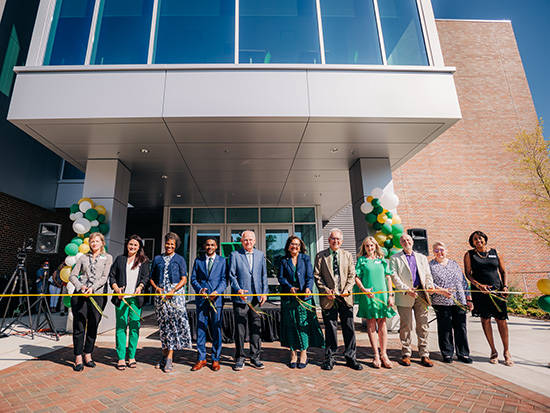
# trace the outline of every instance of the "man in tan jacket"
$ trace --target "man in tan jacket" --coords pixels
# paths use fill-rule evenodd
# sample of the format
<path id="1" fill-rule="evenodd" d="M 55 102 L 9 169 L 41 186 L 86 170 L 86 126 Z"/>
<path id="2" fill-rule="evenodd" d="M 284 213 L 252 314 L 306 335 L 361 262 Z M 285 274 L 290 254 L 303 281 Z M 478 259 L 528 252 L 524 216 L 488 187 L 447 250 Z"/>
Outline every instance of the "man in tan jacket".
<path id="1" fill-rule="evenodd" d="M 320 303 L 323 310 L 323 319 L 325 326 L 325 335 L 326 341 L 324 370 L 332 370 L 335 363 L 334 357 L 338 347 L 337 335 L 338 319 L 339 315 L 344 340 L 345 348 L 344 354 L 347 366 L 358 371 L 364 367 L 356 361 L 356 343 L 353 312 L 353 298 L 350 294 L 355 282 L 355 267 L 351 253 L 340 248 L 343 240 L 342 230 L 336 228 L 331 231 L 329 238 L 329 248 L 318 253 L 315 258 L 314 271 L 314 278 L 320 293 L 328 295 L 320 297 Z"/>
<path id="2" fill-rule="evenodd" d="M 418 337 L 418 347 L 421 359 L 421 364 L 427 367 L 433 367 L 433 362 L 429 359 L 428 336 L 429 331 L 427 306 L 431 304 L 429 292 L 425 290 L 433 291 L 433 282 L 427 257 L 412 250 L 414 242 L 411 236 L 404 234 L 400 240 L 403 250 L 390 258 L 390 267 L 392 271 L 392 279 L 396 289 L 404 292 L 396 292 L 396 303 L 400 319 L 400 339 L 402 347 L 402 356 L 401 365 L 410 366 L 412 351 L 411 343 L 413 322 L 413 310 L 416 323 L 416 333 Z"/>

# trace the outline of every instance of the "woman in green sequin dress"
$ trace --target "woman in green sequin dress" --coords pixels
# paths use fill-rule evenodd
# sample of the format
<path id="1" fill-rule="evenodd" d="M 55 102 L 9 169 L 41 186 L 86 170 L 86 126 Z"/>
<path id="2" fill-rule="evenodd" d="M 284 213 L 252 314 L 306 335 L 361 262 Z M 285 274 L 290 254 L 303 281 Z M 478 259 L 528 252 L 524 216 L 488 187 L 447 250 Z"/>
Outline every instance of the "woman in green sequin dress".
<path id="1" fill-rule="evenodd" d="M 395 316 L 397 312 L 393 309 L 394 301 L 389 267 L 383 256 L 381 248 L 373 237 L 368 237 L 362 242 L 356 267 L 356 284 L 364 294 L 359 294 L 359 308 L 357 316 L 367 319 L 368 334 L 374 354 L 372 366 L 379 369 L 382 365 L 386 368 L 392 368 L 392 364 L 387 355 L 387 335 L 386 318 Z M 381 290 L 384 293 L 376 293 Z M 379 355 L 379 345 L 381 354 Z"/>

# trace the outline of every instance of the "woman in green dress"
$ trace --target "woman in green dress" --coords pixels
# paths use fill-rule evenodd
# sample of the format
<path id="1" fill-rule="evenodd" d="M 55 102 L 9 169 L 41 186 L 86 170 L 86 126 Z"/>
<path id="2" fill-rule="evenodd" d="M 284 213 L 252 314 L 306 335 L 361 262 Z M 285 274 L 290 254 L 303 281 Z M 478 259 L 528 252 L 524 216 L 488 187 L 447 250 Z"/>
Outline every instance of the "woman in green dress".
<path id="1" fill-rule="evenodd" d="M 307 352 L 308 347 L 324 348 L 324 338 L 317 317 L 315 304 L 311 296 L 282 296 L 281 309 L 281 327 L 280 331 L 281 345 L 285 347 L 289 347 L 291 351 L 290 368 L 304 368 L 308 365 Z M 281 260 L 278 276 L 282 294 L 311 294 L 313 286 L 313 268 L 309 257 L 305 254 L 306 250 L 304 242 L 296 236 L 290 236 L 287 240 L 285 247 L 285 257 Z M 298 350 L 301 354 L 298 362 Z"/>
<path id="2" fill-rule="evenodd" d="M 391 272 L 382 252 L 381 248 L 374 238 L 369 236 L 365 238 L 361 246 L 356 267 L 356 284 L 364 294 L 359 294 L 359 308 L 357 316 L 367 319 L 367 326 L 369 339 L 374 352 L 374 356 L 372 364 L 374 368 L 392 368 L 392 364 L 387 355 L 387 335 L 386 318 L 395 316 L 397 312 L 393 309 L 394 301 L 394 295 L 392 291 Z"/>

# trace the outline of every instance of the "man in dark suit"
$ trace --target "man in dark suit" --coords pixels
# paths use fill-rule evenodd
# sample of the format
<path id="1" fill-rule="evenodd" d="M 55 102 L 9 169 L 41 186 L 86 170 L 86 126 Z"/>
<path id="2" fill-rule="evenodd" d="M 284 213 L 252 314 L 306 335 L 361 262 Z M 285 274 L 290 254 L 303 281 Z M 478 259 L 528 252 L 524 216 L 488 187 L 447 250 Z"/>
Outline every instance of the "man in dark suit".
<path id="1" fill-rule="evenodd" d="M 261 316 L 256 310 L 267 301 L 268 286 L 266 262 L 264 253 L 254 248 L 256 241 L 254 231 L 244 231 L 241 240 L 243 248 L 231 253 L 229 263 L 229 280 L 231 284 L 232 293 L 241 295 L 232 297 L 235 320 L 235 363 L 234 370 L 239 371 L 243 369 L 245 357 L 244 344 L 247 321 L 250 332 L 250 361 L 252 366 L 258 369 L 264 369 L 264 364 L 260 361 L 261 341 Z M 245 297 L 246 293 L 258 295 L 251 297 Z"/>
<path id="2" fill-rule="evenodd" d="M 320 297 L 320 303 L 323 310 L 323 319 L 325 326 L 325 337 L 326 341 L 324 370 L 332 370 L 335 363 L 334 357 L 338 347 L 337 336 L 338 317 L 339 317 L 345 344 L 344 354 L 347 366 L 356 370 L 362 370 L 363 366 L 356 361 L 356 344 L 353 308 L 353 298 L 350 294 L 355 282 L 356 273 L 351 253 L 340 248 L 343 240 L 342 230 L 336 228 L 331 231 L 329 238 L 329 248 L 318 253 L 315 258 L 314 271 L 314 276 L 319 292 L 326 295 Z"/>
<path id="3" fill-rule="evenodd" d="M 222 323 L 223 297 L 217 295 L 223 293 L 227 285 L 227 272 L 226 259 L 216 254 L 218 246 L 217 239 L 208 237 L 204 243 L 205 254 L 201 257 L 195 260 L 191 276 L 191 283 L 196 293 L 201 294 L 195 298 L 197 317 L 197 343 L 198 359 L 197 363 L 193 366 L 192 371 L 197 371 L 206 365 L 206 331 L 208 327 L 208 320 L 210 317 L 212 329 L 212 370 L 216 371 L 220 370 L 220 365 L 219 361 L 221 353 L 222 343 Z"/>

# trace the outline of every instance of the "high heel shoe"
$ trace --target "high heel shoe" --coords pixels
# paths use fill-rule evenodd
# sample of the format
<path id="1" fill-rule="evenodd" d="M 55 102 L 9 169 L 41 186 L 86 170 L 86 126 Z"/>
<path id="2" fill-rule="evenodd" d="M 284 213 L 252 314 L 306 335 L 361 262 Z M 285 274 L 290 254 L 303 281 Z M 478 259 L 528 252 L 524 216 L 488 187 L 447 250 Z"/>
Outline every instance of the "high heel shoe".
<path id="1" fill-rule="evenodd" d="M 379 369 L 381 366 L 381 361 L 379 356 L 377 354 L 373 359 L 372 364 L 373 368 Z"/>
<path id="2" fill-rule="evenodd" d="M 308 364 L 308 359 L 306 359 L 305 363 L 303 363 L 299 362 L 297 367 L 298 369 L 302 369 L 306 368 L 306 367 Z"/>
<path id="3" fill-rule="evenodd" d="M 387 356 L 388 355 L 385 355 L 381 357 L 382 368 L 383 367 L 387 369 L 392 369 L 393 367 L 393 365 Z"/>
<path id="4" fill-rule="evenodd" d="M 73 370 L 76 372 L 80 372 L 83 371 L 84 367 L 84 366 L 81 362 L 80 364 L 76 364 L 73 366 Z"/>
<path id="5" fill-rule="evenodd" d="M 505 353 L 504 354 L 504 359 L 505 357 L 504 365 L 508 366 L 512 366 L 514 365 L 514 361 L 512 360 L 511 355 L 507 352 Z"/>

